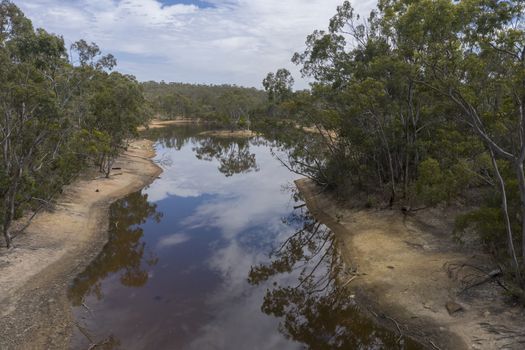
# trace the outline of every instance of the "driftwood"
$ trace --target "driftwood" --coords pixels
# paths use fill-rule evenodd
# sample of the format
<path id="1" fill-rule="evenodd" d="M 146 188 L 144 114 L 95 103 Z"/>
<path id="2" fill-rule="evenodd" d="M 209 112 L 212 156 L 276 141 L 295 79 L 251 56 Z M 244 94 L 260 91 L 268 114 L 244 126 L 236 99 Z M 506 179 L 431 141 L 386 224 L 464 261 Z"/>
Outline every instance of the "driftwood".
<path id="1" fill-rule="evenodd" d="M 466 285 L 457 295 L 461 294 L 471 289 L 479 286 L 491 281 L 496 281 L 498 285 L 505 289 L 507 289 L 498 279 L 503 273 L 502 269 L 499 267 L 488 272 L 485 270 L 477 266 L 465 263 L 461 264 L 447 263 L 443 265 L 446 269 L 448 274 L 450 278 L 458 279 L 460 272 L 465 268 L 470 268 L 478 273 L 471 273 L 466 275 L 461 278 L 461 282 Z"/>
<path id="2" fill-rule="evenodd" d="M 109 343 L 110 343 L 111 339 L 109 338 L 102 341 L 102 342 L 91 344 L 89 348 L 88 349 L 88 350 L 92 350 L 96 348 L 96 347 L 103 346 Z"/>
<path id="3" fill-rule="evenodd" d="M 441 348 L 436 345 L 432 340 L 428 339 L 429 343 L 433 346 L 433 348 L 437 350 L 441 350 Z"/>
<path id="4" fill-rule="evenodd" d="M 487 274 L 487 277 L 482 280 L 469 285 L 460 291 L 459 294 L 461 294 L 472 288 L 479 286 L 493 280 L 494 279 L 502 274 L 502 270 L 497 269 L 492 271 Z"/>
<path id="5" fill-rule="evenodd" d="M 347 282 L 345 282 L 342 286 L 343 289 L 345 287 L 356 278 L 359 276 L 357 275 L 352 276 Z"/>
<path id="6" fill-rule="evenodd" d="M 369 307 L 367 307 L 368 311 L 377 318 L 380 318 L 387 319 L 394 323 L 399 333 L 399 338 L 397 339 L 397 343 L 399 343 L 404 336 L 404 333 L 403 333 L 399 324 L 396 320 L 384 314 L 378 314 L 375 312 Z"/>

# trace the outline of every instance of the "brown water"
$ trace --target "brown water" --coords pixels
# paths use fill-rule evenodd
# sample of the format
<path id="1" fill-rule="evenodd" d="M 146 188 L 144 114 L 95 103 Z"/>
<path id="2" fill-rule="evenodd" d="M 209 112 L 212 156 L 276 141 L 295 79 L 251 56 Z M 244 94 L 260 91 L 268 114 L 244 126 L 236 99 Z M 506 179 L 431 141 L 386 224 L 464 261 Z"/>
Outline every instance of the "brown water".
<path id="1" fill-rule="evenodd" d="M 157 140 L 157 160 L 165 172 L 149 187 L 116 202 L 111 208 L 110 240 L 101 253 L 83 273 L 79 275 L 69 290 L 77 323 L 71 347 L 75 349 L 86 349 L 96 344 L 98 349 L 419 349 L 414 343 L 376 326 L 359 312 L 349 291 L 340 286 L 349 277 L 336 252 L 333 234 L 310 217 L 304 208 L 293 209 L 302 203 L 294 192 L 292 182 L 298 176 L 289 172 L 271 153 L 272 143 L 262 139 L 238 140 L 198 136 L 199 128 L 186 126 L 152 132 L 150 136 Z"/>

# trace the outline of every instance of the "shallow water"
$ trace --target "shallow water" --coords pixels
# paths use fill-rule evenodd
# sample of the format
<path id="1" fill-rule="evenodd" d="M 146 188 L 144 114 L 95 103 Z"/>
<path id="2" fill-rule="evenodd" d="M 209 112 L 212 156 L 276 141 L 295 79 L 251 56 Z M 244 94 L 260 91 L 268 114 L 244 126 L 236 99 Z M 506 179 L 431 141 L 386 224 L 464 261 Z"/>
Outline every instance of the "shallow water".
<path id="1" fill-rule="evenodd" d="M 182 126 L 174 128 L 152 131 L 148 136 L 157 140 L 157 161 L 165 171 L 152 185 L 117 202 L 111 207 L 110 238 L 102 252 L 83 273 L 79 275 L 69 290 L 77 325 L 71 347 L 75 349 L 86 349 L 95 343 L 98 349 L 397 349 L 417 349 L 417 345 L 374 325 L 359 313 L 350 294 L 340 286 L 349 275 L 347 269 L 338 258 L 333 234 L 310 217 L 301 203 L 293 189 L 293 182 L 298 176 L 288 171 L 272 154 L 273 144 L 263 139 L 240 140 L 199 137 L 200 127 Z"/>

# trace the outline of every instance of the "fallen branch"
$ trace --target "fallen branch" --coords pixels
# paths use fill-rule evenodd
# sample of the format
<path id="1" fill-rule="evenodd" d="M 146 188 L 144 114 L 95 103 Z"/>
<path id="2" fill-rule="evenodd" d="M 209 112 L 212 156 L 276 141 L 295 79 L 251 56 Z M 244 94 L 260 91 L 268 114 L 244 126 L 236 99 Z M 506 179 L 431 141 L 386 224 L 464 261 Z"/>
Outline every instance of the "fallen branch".
<path id="1" fill-rule="evenodd" d="M 348 281 L 343 284 L 342 288 L 346 287 L 346 286 L 356 278 L 359 276 L 357 275 L 355 275 L 351 277 Z"/>
<path id="2" fill-rule="evenodd" d="M 503 271 L 499 270 L 494 270 L 488 273 L 486 278 L 482 280 L 472 284 L 468 286 L 461 290 L 458 294 L 461 294 L 472 288 L 479 286 L 493 280 L 495 278 L 501 275 Z"/>
<path id="3" fill-rule="evenodd" d="M 434 343 L 432 340 L 428 339 L 429 343 L 433 346 L 433 348 L 437 350 L 441 350 L 442 349 L 435 344 Z"/>
<path id="4" fill-rule="evenodd" d="M 77 323 L 79 322 L 76 322 L 74 323 L 82 334 L 88 339 L 90 343 L 93 343 L 93 341 L 91 337 L 87 331 L 81 326 Z"/>
<path id="5" fill-rule="evenodd" d="M 399 333 L 399 337 L 397 341 L 398 344 L 403 337 L 403 332 L 402 332 L 398 322 L 394 319 L 388 316 L 384 315 L 385 318 L 388 319 L 393 322 L 396 326 Z"/>
<path id="6" fill-rule="evenodd" d="M 96 348 L 97 347 L 102 346 L 107 344 L 112 340 L 109 338 L 101 342 L 92 344 L 88 349 L 88 350 L 92 350 Z"/>
<path id="7" fill-rule="evenodd" d="M 81 305 L 82 306 L 92 315 L 93 314 L 91 309 L 83 302 Z"/>

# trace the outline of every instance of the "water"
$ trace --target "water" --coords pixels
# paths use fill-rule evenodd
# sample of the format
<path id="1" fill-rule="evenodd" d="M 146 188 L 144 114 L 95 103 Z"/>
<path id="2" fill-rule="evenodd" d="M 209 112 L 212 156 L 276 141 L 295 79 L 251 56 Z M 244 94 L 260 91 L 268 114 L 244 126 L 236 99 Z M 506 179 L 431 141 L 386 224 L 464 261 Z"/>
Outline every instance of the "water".
<path id="1" fill-rule="evenodd" d="M 293 190 L 293 182 L 298 176 L 288 171 L 272 154 L 272 143 L 262 139 L 238 140 L 198 136 L 202 128 L 186 126 L 150 132 L 149 136 L 157 140 L 157 160 L 165 171 L 152 185 L 117 202 L 111 208 L 110 239 L 98 258 L 77 278 L 69 290 L 77 325 L 72 342 L 73 349 L 86 349 L 97 343 L 97 349 L 364 349 L 419 348 L 414 344 L 374 325 L 359 313 L 350 295 L 341 285 L 348 276 L 348 271 L 338 257 L 332 233 L 310 217 L 304 207 L 293 209 L 302 203 Z"/>

